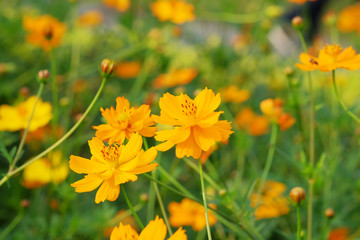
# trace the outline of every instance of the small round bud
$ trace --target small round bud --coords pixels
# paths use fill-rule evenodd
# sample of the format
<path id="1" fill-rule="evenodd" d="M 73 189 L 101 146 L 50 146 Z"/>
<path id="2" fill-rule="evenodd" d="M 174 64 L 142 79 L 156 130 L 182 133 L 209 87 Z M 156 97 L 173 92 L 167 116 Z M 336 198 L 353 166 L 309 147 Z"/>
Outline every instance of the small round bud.
<path id="1" fill-rule="evenodd" d="M 30 205 L 30 201 L 27 199 L 23 199 L 23 201 L 22 199 L 20 203 L 21 207 L 26 208 L 28 208 Z"/>
<path id="2" fill-rule="evenodd" d="M 294 28 L 298 30 L 302 30 L 303 28 L 303 21 L 302 17 L 298 16 L 294 17 L 292 20 L 292 24 Z"/>
<path id="3" fill-rule="evenodd" d="M 226 189 L 223 189 L 219 190 L 218 194 L 220 195 L 218 196 L 223 196 L 227 193 Z"/>
<path id="4" fill-rule="evenodd" d="M 328 11 L 322 18 L 322 22 L 323 21 L 325 25 L 332 26 L 336 25 L 337 19 L 337 15 L 335 11 L 333 10 Z"/>
<path id="5" fill-rule="evenodd" d="M 335 215 L 335 213 L 333 209 L 331 208 L 329 208 L 325 210 L 325 215 L 328 219 L 332 219 Z"/>
<path id="6" fill-rule="evenodd" d="M 101 64 L 101 71 L 104 77 L 109 77 L 113 72 L 115 68 L 115 62 L 112 60 L 108 59 L 104 59 Z"/>
<path id="7" fill-rule="evenodd" d="M 30 92 L 30 91 L 28 87 L 21 87 L 19 91 L 19 94 L 23 97 L 25 98 L 29 96 Z"/>
<path id="8" fill-rule="evenodd" d="M 289 67 L 284 68 L 284 74 L 288 77 L 289 77 L 293 76 L 294 70 L 293 68 L 288 66 Z"/>
<path id="9" fill-rule="evenodd" d="M 41 69 L 38 73 L 38 81 L 41 83 L 47 83 L 48 79 L 50 76 L 50 74 L 48 70 L 46 69 L 42 70 Z"/>
<path id="10" fill-rule="evenodd" d="M 290 192 L 290 199 L 298 206 L 302 203 L 306 196 L 305 190 L 303 188 L 299 187 L 297 187 L 293 188 Z"/>
<path id="11" fill-rule="evenodd" d="M 149 198 L 148 194 L 144 193 L 140 195 L 140 200 L 144 202 L 147 202 Z"/>
<path id="12" fill-rule="evenodd" d="M 79 113 L 75 115 L 75 120 L 78 121 L 82 118 L 83 114 L 84 113 Z"/>

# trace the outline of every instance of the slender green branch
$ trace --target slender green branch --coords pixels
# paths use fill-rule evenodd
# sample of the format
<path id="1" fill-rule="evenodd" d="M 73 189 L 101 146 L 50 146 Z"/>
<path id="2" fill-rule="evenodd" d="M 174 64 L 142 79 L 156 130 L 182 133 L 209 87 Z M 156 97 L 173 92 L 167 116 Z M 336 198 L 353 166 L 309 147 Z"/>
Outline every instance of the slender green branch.
<path id="1" fill-rule="evenodd" d="M 28 121 L 27 126 L 24 132 L 22 137 L 18 148 L 15 156 L 12 163 L 9 168 L 9 172 L 10 172 L 15 168 L 21 151 L 24 145 L 27 134 L 31 124 L 32 119 L 35 113 L 37 104 L 39 100 L 45 85 L 44 83 L 40 83 L 40 84 L 36 98 L 30 117 Z"/>
<path id="2" fill-rule="evenodd" d="M 23 217 L 24 216 L 24 212 L 21 210 L 17 215 L 11 222 L 0 234 L 0 240 L 4 240 L 8 235 L 19 223 Z"/>
<path id="3" fill-rule="evenodd" d="M 120 183 L 121 190 L 124 196 L 125 200 L 127 204 L 130 209 L 131 212 L 138 224 L 141 228 L 142 229 L 144 229 L 144 226 L 138 216 L 127 195 L 125 190 L 122 183 L 121 185 Z"/>
<path id="4" fill-rule="evenodd" d="M 205 185 L 204 182 L 202 166 L 200 158 L 198 160 L 199 170 L 201 185 L 203 201 L 203 204 L 205 212 L 206 226 L 208 238 L 210 240 L 212 239 L 210 227 L 208 213 L 208 209 L 206 197 Z"/>
<path id="5" fill-rule="evenodd" d="M 301 240 L 301 219 L 300 210 L 300 206 L 297 205 L 296 207 L 297 215 L 297 240 Z"/>
<path id="6" fill-rule="evenodd" d="M 332 74 L 333 87 L 336 98 L 341 106 L 348 115 L 352 118 L 358 123 L 360 124 L 360 120 L 355 114 L 351 112 L 343 102 L 340 97 L 339 94 L 336 82 L 335 73 L 335 69 L 334 71 L 333 69 Z"/>
<path id="7" fill-rule="evenodd" d="M 21 171 L 26 167 L 38 159 L 39 159 L 47 154 L 53 150 L 65 141 L 79 126 L 83 121 L 95 104 L 101 93 L 103 89 L 107 79 L 103 78 L 102 82 L 98 91 L 90 104 L 82 116 L 76 124 L 61 138 L 51 146 L 36 156 L 29 160 L 25 163 L 19 167 L 10 172 L 7 173 L 0 181 L 0 186 L 1 186 L 10 178 L 17 173 Z"/>
<path id="8" fill-rule="evenodd" d="M 56 70 L 56 58 L 55 58 L 53 49 L 51 49 L 50 52 L 50 66 L 52 81 L 52 97 L 53 113 L 52 124 L 54 140 L 56 137 L 56 130 L 58 123 L 58 116 L 59 118 L 58 109 L 58 89 L 56 75 L 57 75 Z"/>

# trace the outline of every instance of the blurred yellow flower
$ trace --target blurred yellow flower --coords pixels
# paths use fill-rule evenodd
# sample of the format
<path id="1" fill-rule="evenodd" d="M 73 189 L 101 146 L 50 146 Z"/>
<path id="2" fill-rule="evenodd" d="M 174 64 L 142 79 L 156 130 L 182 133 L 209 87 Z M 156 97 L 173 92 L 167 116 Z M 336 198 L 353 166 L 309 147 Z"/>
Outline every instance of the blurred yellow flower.
<path id="1" fill-rule="evenodd" d="M 200 204 L 188 198 L 184 198 L 180 203 L 175 202 L 171 202 L 168 206 L 169 214 L 170 212 L 169 221 L 171 226 L 176 227 L 187 226 L 191 226 L 195 231 L 199 231 L 206 227 L 205 212 L 204 207 Z M 208 214 L 210 226 L 213 226 L 217 220 L 215 216 L 209 210 Z M 209 205 L 213 208 L 215 208 L 215 205 L 211 204 Z"/>
<path id="2" fill-rule="evenodd" d="M 130 62 L 121 62 L 117 63 L 116 67 L 115 72 L 114 74 L 119 77 L 125 79 L 137 77 L 140 72 L 141 68 L 141 63 L 138 61 L 132 61 Z"/>
<path id="3" fill-rule="evenodd" d="M 250 197 L 251 202 L 250 206 L 257 209 L 255 211 L 255 216 L 257 220 L 261 219 L 278 217 L 287 214 L 289 211 L 289 206 L 288 208 L 289 203 L 288 199 L 281 195 L 286 191 L 286 186 L 279 182 L 271 181 L 267 181 L 264 186 L 260 195 L 254 193 Z"/>
<path id="4" fill-rule="evenodd" d="M 350 70 L 356 70 L 360 68 L 360 54 L 356 54 L 355 50 L 351 46 L 345 49 L 343 49 L 339 44 L 335 44 L 329 45 L 327 44 L 320 50 L 318 58 L 305 53 L 300 53 L 300 59 L 301 63 L 296 64 L 297 67 L 304 71 L 308 71 L 319 70 L 323 72 L 326 72 L 334 70 L 338 68 L 342 68 Z"/>
<path id="5" fill-rule="evenodd" d="M 49 154 L 49 158 L 42 158 L 35 161 L 29 165 L 24 169 L 23 178 L 22 184 L 27 188 L 35 188 L 43 186 L 51 182 L 57 184 L 65 180 L 69 172 L 68 164 L 62 161 L 62 155 L 61 151 L 55 151 Z"/>
<path id="6" fill-rule="evenodd" d="M 349 231 L 350 230 L 346 227 L 339 227 L 341 228 L 337 228 L 330 231 L 328 238 L 328 240 L 344 240 L 351 239 L 348 237 Z"/>
<path id="7" fill-rule="evenodd" d="M 0 131 L 18 131 L 22 129 L 26 129 L 28 122 L 30 118 L 33 107 L 36 101 L 36 96 L 32 96 L 25 101 L 21 103 L 14 107 L 7 105 L 0 105 Z M 52 108 L 51 104 L 47 102 L 44 102 L 39 98 L 29 129 L 30 132 L 34 131 L 38 128 L 46 125 L 51 120 L 52 116 L 51 112 Z"/>
<path id="8" fill-rule="evenodd" d="M 142 138 L 138 133 L 133 133 L 127 145 L 119 145 L 115 144 L 107 146 L 99 139 L 95 137 L 88 142 L 92 156 L 90 160 L 80 157 L 72 155 L 70 157 L 70 168 L 77 173 L 81 174 L 83 173 L 87 174 L 84 178 L 72 184 L 76 192 L 88 192 L 93 190 L 100 186 L 97 192 L 95 200 L 96 204 L 106 200 L 115 201 L 120 193 L 120 184 L 130 181 L 137 181 L 137 174 L 148 172 L 154 169 L 158 164 L 150 164 L 156 157 L 157 153 L 156 149 L 153 147 L 144 152 L 141 148 L 143 143 Z"/>
<path id="9" fill-rule="evenodd" d="M 178 24 L 182 24 L 188 21 L 192 21 L 196 18 L 193 12 L 194 8 L 192 4 L 189 4 L 184 1 L 180 0 L 158 0 L 155 2 L 151 3 L 150 7 L 152 11 L 154 16 L 155 16 L 161 21 L 171 21 L 174 23 Z"/>
<path id="10" fill-rule="evenodd" d="M 77 23 L 81 26 L 94 26 L 98 25 L 102 22 L 104 17 L 102 13 L 98 11 L 94 10 L 92 10 L 84 13 L 77 19 Z"/>
<path id="11" fill-rule="evenodd" d="M 282 112 L 283 102 L 280 98 L 276 98 L 274 99 L 267 99 L 263 100 L 260 104 L 260 108 L 264 115 L 270 118 L 271 119 L 276 119 L 280 116 Z"/>
<path id="12" fill-rule="evenodd" d="M 155 220 L 150 221 L 148 225 L 141 231 L 140 235 L 129 225 L 124 225 L 120 223 L 119 227 L 115 227 L 111 233 L 110 240 L 164 240 L 166 236 L 167 231 L 166 226 L 163 220 L 157 216 L 156 216 Z M 180 228 L 167 240 L 188 240 L 184 229 Z"/>
<path id="13" fill-rule="evenodd" d="M 161 111 L 160 116 L 152 115 L 155 122 L 166 125 L 171 125 L 175 128 L 168 130 L 156 131 L 155 140 L 164 142 L 155 147 L 161 151 L 166 151 L 176 145 L 176 156 L 180 158 L 191 156 L 197 160 L 200 156 L 202 151 L 207 151 L 218 141 L 226 141 L 232 132 L 231 129 L 231 123 L 225 120 L 219 120 L 219 115 L 224 112 L 214 112 L 220 104 L 221 100 L 220 94 L 215 95 L 211 89 L 204 88 L 193 100 L 186 94 L 180 94 L 180 96 L 174 96 L 169 93 L 165 93 L 160 99 L 159 103 Z"/>
<path id="14" fill-rule="evenodd" d="M 153 87 L 158 89 L 161 88 L 170 88 L 179 85 L 185 85 L 189 83 L 197 76 L 198 72 L 196 69 L 192 68 L 184 68 L 186 69 L 181 69 L 175 70 L 166 74 L 160 74 L 152 83 Z"/>
<path id="15" fill-rule="evenodd" d="M 238 112 L 235 118 L 236 123 L 241 129 L 245 129 L 250 135 L 254 136 L 258 136 L 266 134 L 268 132 L 269 124 L 269 119 L 264 116 L 260 116 L 254 113 L 252 109 L 248 107 L 247 107 Z"/>
<path id="16" fill-rule="evenodd" d="M 307 2 L 314 2 L 318 0 L 287 0 L 288 2 L 295 3 L 301 5 Z"/>
<path id="17" fill-rule="evenodd" d="M 221 95 L 224 102 L 230 102 L 239 103 L 244 102 L 249 99 L 250 95 L 250 93 L 249 91 L 244 89 L 240 89 L 236 86 L 235 85 L 231 85 L 221 90 Z"/>
<path id="18" fill-rule="evenodd" d="M 101 108 L 102 116 L 107 120 L 108 124 L 102 124 L 98 126 L 93 126 L 93 128 L 97 130 L 95 136 L 104 141 L 108 141 L 109 144 L 116 143 L 121 144 L 124 142 L 125 138 L 129 139 L 132 133 L 137 132 L 143 136 L 148 137 L 154 136 L 157 129 L 157 127 L 150 127 L 155 124 L 154 120 L 150 116 L 151 111 L 149 105 L 142 105 L 138 108 L 130 107 L 129 101 L 123 97 L 118 97 L 116 100 L 117 104 L 115 110 L 113 107 L 105 109 Z"/>
<path id="19" fill-rule="evenodd" d="M 339 31 L 344 32 L 358 32 L 360 35 L 360 17 L 359 19 L 360 13 L 360 3 L 356 3 L 356 4 L 349 6 L 345 7 L 340 13 L 339 15 L 337 24 Z"/>
<path id="20" fill-rule="evenodd" d="M 47 51 L 60 45 L 63 36 L 66 30 L 66 26 L 53 17 L 49 15 L 43 15 L 38 17 L 25 16 L 23 19 L 23 26 L 25 30 L 29 32 L 26 37 L 26 41 L 31 44 L 41 47 Z"/>
<path id="21" fill-rule="evenodd" d="M 286 113 L 282 113 L 279 117 L 277 121 L 277 122 L 279 125 L 281 130 L 284 131 L 289 128 L 294 124 L 295 124 L 296 121 L 291 114 Z"/>
<path id="22" fill-rule="evenodd" d="M 130 0 L 103 0 L 103 3 L 108 7 L 117 9 L 120 12 L 124 12 L 128 10 L 130 6 L 131 3 Z"/>

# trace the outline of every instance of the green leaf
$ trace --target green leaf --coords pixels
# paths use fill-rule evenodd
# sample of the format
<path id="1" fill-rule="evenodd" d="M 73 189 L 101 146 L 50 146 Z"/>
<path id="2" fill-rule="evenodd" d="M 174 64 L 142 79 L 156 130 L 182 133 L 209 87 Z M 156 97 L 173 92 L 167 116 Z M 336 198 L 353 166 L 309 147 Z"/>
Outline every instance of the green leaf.
<path id="1" fill-rule="evenodd" d="M 7 149 L 6 148 L 6 147 L 2 141 L 0 141 L 0 151 L 1 155 L 5 157 L 8 161 L 10 165 L 13 161 L 13 159 L 15 155 L 17 147 L 13 147 L 9 153 Z"/>

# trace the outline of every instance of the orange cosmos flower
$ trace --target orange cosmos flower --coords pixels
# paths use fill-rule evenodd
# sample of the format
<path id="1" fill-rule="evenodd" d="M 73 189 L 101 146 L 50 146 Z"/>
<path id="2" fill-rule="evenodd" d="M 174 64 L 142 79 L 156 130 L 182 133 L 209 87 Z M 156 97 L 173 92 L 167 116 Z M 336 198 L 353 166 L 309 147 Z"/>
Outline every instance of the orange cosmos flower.
<path id="1" fill-rule="evenodd" d="M 347 227 L 340 227 L 342 228 L 338 228 L 331 230 L 330 234 L 329 232 L 328 240 L 345 240 L 349 239 L 348 236 L 349 231 Z"/>
<path id="2" fill-rule="evenodd" d="M 353 31 L 360 33 L 360 18 L 359 20 L 360 12 L 360 3 L 357 3 L 357 4 L 345 7 L 340 13 L 339 15 L 337 24 L 339 31 L 344 32 L 355 32 Z"/>
<path id="3" fill-rule="evenodd" d="M 193 12 L 194 8 L 192 4 L 189 4 L 184 1 L 180 0 L 156 0 L 158 1 L 152 3 L 150 7 L 152 11 L 154 16 L 155 16 L 161 21 L 171 21 L 174 23 L 178 24 L 182 24 L 188 21 L 192 21 L 196 18 Z"/>
<path id="4" fill-rule="evenodd" d="M 250 95 L 250 92 L 247 90 L 242 90 L 237 87 L 238 86 L 232 85 L 221 90 L 222 100 L 223 98 L 224 102 L 231 102 L 240 103 L 245 101 L 249 99 Z"/>
<path id="5" fill-rule="evenodd" d="M 251 108 L 247 107 L 246 107 L 237 114 L 235 118 L 235 121 L 240 128 L 242 129 L 246 129 L 249 134 L 253 136 L 259 136 L 267 133 L 268 131 L 269 125 L 269 121 L 267 117 L 256 115 Z"/>
<path id="6" fill-rule="evenodd" d="M 155 220 L 150 221 L 150 223 L 141 231 L 140 235 L 129 225 L 124 225 L 120 223 L 119 227 L 115 227 L 111 234 L 110 239 L 111 240 L 164 240 L 166 236 L 167 231 L 166 226 L 163 220 L 157 216 L 156 216 Z M 167 240 L 188 240 L 184 229 L 180 228 Z"/>
<path id="7" fill-rule="evenodd" d="M 119 77 L 125 79 L 137 77 L 141 69 L 141 63 L 138 61 L 134 61 L 130 62 L 123 62 L 117 63 L 116 67 L 115 72 L 114 74 Z"/>
<path id="8" fill-rule="evenodd" d="M 34 18 L 30 16 L 25 16 L 23 19 L 23 26 L 25 30 L 29 32 L 26 37 L 26 41 L 33 45 L 42 47 L 44 50 L 48 51 L 53 48 L 59 46 L 62 38 L 66 30 L 66 25 L 60 22 L 56 19 L 49 15 L 45 15 Z"/>
<path id="9" fill-rule="evenodd" d="M 151 111 L 149 105 L 142 105 L 138 108 L 130 107 L 129 101 L 123 97 L 118 97 L 116 100 L 117 104 L 115 110 L 113 107 L 105 109 L 101 108 L 102 116 L 107 120 L 108 124 L 102 124 L 98 126 L 93 126 L 93 128 L 97 130 L 95 136 L 104 141 L 108 141 L 109 144 L 116 143 L 121 144 L 124 142 L 125 138 L 129 139 L 132 133 L 137 132 L 143 136 L 147 137 L 151 137 L 155 135 L 156 127 L 151 127 L 155 123 L 150 116 Z"/>
<path id="10" fill-rule="evenodd" d="M 77 21 L 80 26 L 95 26 L 100 24 L 103 20 L 103 15 L 101 12 L 94 10 L 86 12 L 79 17 Z"/>
<path id="11" fill-rule="evenodd" d="M 264 187 L 260 196 L 254 193 L 250 197 L 251 203 L 251 207 L 257 207 L 255 211 L 255 215 L 257 220 L 267 218 L 274 218 L 283 215 L 287 214 L 289 211 L 289 206 L 288 208 L 289 203 L 288 199 L 281 195 L 286 191 L 286 186 L 279 182 L 271 181 L 267 181 L 264 186 Z"/>
<path id="12" fill-rule="evenodd" d="M 89 141 L 89 145 L 92 156 L 90 160 L 80 157 L 72 155 L 70 157 L 70 168 L 77 173 L 81 174 L 83 173 L 87 174 L 84 178 L 72 184 L 76 192 L 88 192 L 93 190 L 100 186 L 97 192 L 95 200 L 96 203 L 102 202 L 106 200 L 115 201 L 120 193 L 120 184 L 130 181 L 137 181 L 137 174 L 148 172 L 154 169 L 159 164 L 149 164 L 156 158 L 157 152 L 153 146 L 145 152 L 141 149 L 143 143 L 142 138 L 139 134 L 136 133 L 131 136 L 127 145 L 117 145 L 117 144 L 105 146 L 101 140 L 95 137 Z"/>
<path id="13" fill-rule="evenodd" d="M 283 102 L 280 98 L 275 98 L 277 99 L 269 99 L 263 100 L 260 104 L 260 108 L 264 115 L 270 118 L 271 119 L 276 119 L 280 116 L 282 112 Z"/>
<path id="14" fill-rule="evenodd" d="M 157 150 L 166 151 L 176 145 L 176 156 L 180 158 L 191 156 L 197 160 L 200 156 L 202 151 L 208 151 L 213 144 L 217 141 L 226 141 L 232 132 L 231 129 L 231 123 L 225 120 L 220 121 L 219 117 L 222 112 L 215 112 L 221 101 L 220 94 L 215 95 L 212 90 L 205 88 L 193 100 L 185 94 L 180 94 L 180 96 L 174 96 L 169 93 L 165 93 L 160 99 L 159 103 L 161 111 L 160 116 L 152 115 L 153 118 L 157 123 L 174 126 L 174 129 L 160 131 L 156 132 L 155 140 L 164 142 L 157 146 Z"/>
<path id="15" fill-rule="evenodd" d="M 170 88 L 179 85 L 185 85 L 189 83 L 197 76 L 198 72 L 196 69 L 190 68 L 184 68 L 186 69 L 182 69 L 176 70 L 166 74 L 162 74 L 157 77 L 152 83 L 153 87 L 158 89 L 161 88 Z"/>
<path id="16" fill-rule="evenodd" d="M 293 118 L 291 114 L 286 113 L 282 113 L 279 117 L 277 121 L 277 122 L 279 125 L 281 130 L 284 131 L 292 126 L 296 122 L 295 118 Z"/>
<path id="17" fill-rule="evenodd" d="M 304 71 L 308 71 L 319 70 L 323 72 L 326 72 L 334 70 L 338 68 L 342 68 L 350 70 L 356 70 L 360 68 L 360 54 L 356 54 L 355 50 L 351 46 L 345 49 L 344 49 L 338 44 L 334 44 L 330 45 L 326 44 L 325 47 L 320 50 L 318 58 L 305 53 L 300 53 L 300 59 L 301 63 L 296 64 L 297 67 Z"/>
<path id="18" fill-rule="evenodd" d="M 204 207 L 200 204 L 188 198 L 184 198 L 180 203 L 175 202 L 171 202 L 168 206 L 169 214 L 170 212 L 169 221 L 171 226 L 176 227 L 187 226 L 191 226 L 195 231 L 199 231 L 206 227 L 205 212 Z M 209 222 L 210 226 L 213 226 L 217 220 L 215 216 L 208 211 Z M 215 208 L 215 204 L 210 207 Z"/>
<path id="19" fill-rule="evenodd" d="M 124 12 L 128 10 L 130 6 L 130 0 L 103 0 L 103 3 L 108 7 L 117 9 L 120 12 Z"/>
<path id="20" fill-rule="evenodd" d="M 318 0 L 287 0 L 288 2 L 295 3 L 301 5 L 307 2 L 307 1 L 310 2 L 314 2 Z"/>
<path id="21" fill-rule="evenodd" d="M 32 110 L 36 101 L 36 96 L 32 96 L 25 101 L 21 103 L 14 107 L 7 105 L 0 105 L 0 131 L 17 131 L 22 129 L 26 129 L 29 120 L 31 115 Z M 44 102 L 39 98 L 29 129 L 29 133 L 30 132 L 34 131 L 39 128 L 46 125 L 51 120 L 52 116 L 51 112 L 52 108 L 51 104 L 47 102 Z"/>

